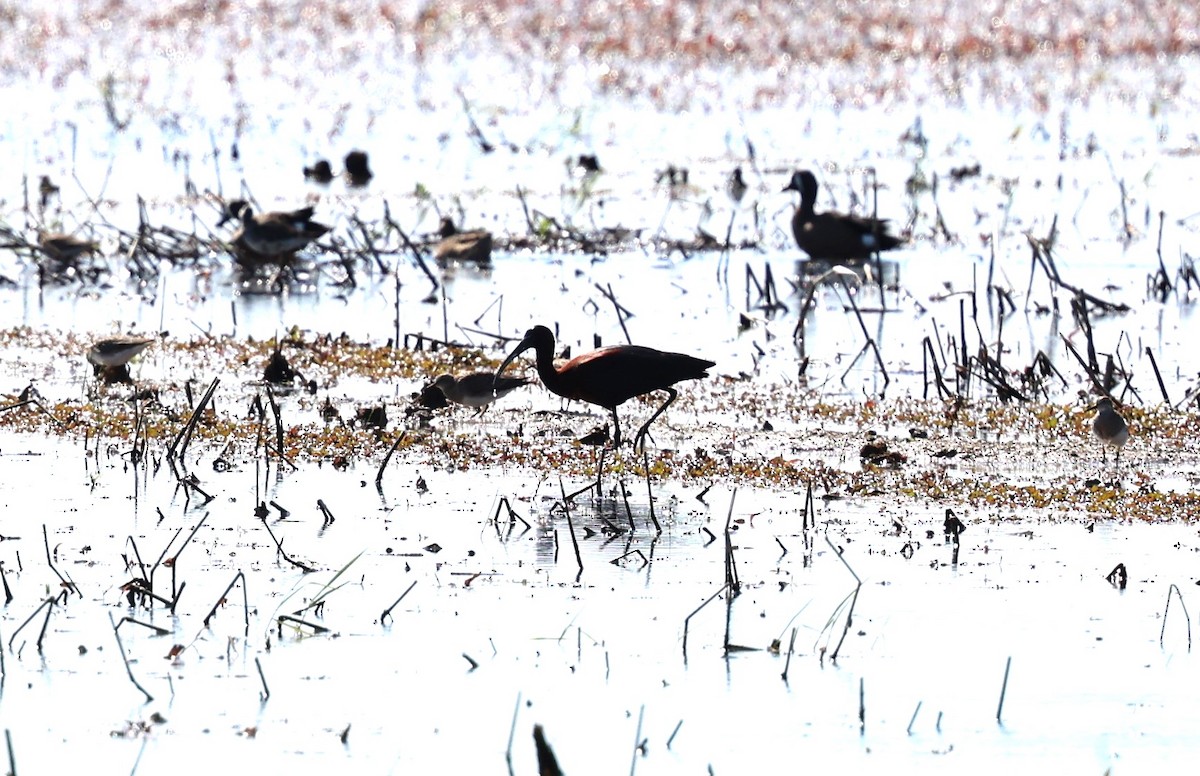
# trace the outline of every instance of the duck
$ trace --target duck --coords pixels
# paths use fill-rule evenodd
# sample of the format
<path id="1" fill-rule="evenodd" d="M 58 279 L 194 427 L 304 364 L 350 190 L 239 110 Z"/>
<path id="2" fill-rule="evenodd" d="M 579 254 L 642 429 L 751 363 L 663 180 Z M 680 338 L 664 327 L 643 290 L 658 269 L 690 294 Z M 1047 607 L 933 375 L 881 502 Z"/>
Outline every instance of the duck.
<path id="1" fill-rule="evenodd" d="M 250 205 L 241 202 L 240 214 L 243 224 L 232 237 L 235 246 L 248 250 L 259 257 L 270 258 L 292 254 L 306 247 L 309 243 L 330 231 L 330 227 L 311 220 L 315 210 L 310 206 L 290 211 L 276 211 L 255 215 Z M 240 203 L 234 200 L 230 206 Z"/>
<path id="2" fill-rule="evenodd" d="M 369 157 L 365 151 L 357 150 L 351 150 L 344 158 L 345 175 L 350 186 L 356 188 L 360 188 L 366 186 L 374 176 L 369 166 Z"/>
<path id="3" fill-rule="evenodd" d="M 809 170 L 795 171 L 784 191 L 796 191 L 800 193 L 801 201 L 792 219 L 792 229 L 797 245 L 812 258 L 834 261 L 868 260 L 878 251 L 889 250 L 901 245 L 905 240 L 888 232 L 888 220 L 830 212 L 817 213 L 814 208 L 818 190 L 816 176 Z"/>
<path id="4" fill-rule="evenodd" d="M 39 236 L 39 246 L 42 252 L 48 257 L 63 264 L 72 264 L 76 262 L 83 256 L 95 252 L 99 247 L 96 242 L 84 240 L 62 233 L 44 233 Z"/>
<path id="5" fill-rule="evenodd" d="M 441 238 L 434 248 L 434 257 L 440 263 L 455 261 L 468 262 L 485 265 L 490 263 L 493 243 L 492 235 L 489 231 L 481 229 L 465 231 L 459 231 L 450 217 L 442 217 L 438 233 Z"/>

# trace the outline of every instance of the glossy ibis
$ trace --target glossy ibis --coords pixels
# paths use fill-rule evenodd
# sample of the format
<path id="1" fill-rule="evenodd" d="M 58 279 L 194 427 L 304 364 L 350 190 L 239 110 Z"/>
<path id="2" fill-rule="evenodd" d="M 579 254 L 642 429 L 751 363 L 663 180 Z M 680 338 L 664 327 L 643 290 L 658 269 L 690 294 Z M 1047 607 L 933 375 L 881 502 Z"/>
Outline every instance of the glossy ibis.
<path id="1" fill-rule="evenodd" d="M 674 384 L 683 380 L 704 378 L 715 362 L 683 354 L 667 352 L 636 345 L 620 345 L 605 347 L 577 356 L 558 368 L 554 366 L 554 336 L 548 328 L 539 325 L 529 330 L 495 373 L 498 380 L 502 372 L 519 354 L 529 349 L 535 349 L 538 374 L 546 388 L 564 398 L 584 401 L 608 409 L 612 415 L 614 426 L 614 446 L 620 446 L 621 434 L 616 408 L 631 398 L 661 390 L 668 394 L 668 398 L 639 429 L 634 439 L 634 447 L 643 441 L 649 427 L 678 396 Z"/>
<path id="2" fill-rule="evenodd" d="M 796 171 L 783 191 L 796 191 L 800 193 L 801 201 L 793 216 L 792 227 L 795 240 L 798 246 L 813 259 L 840 261 L 869 259 L 875 252 L 892 249 L 902 244 L 903 240 L 889 233 L 887 220 L 828 212 L 818 213 L 814 210 L 819 185 L 811 170 Z"/>
<path id="3" fill-rule="evenodd" d="M 1102 443 L 1102 454 L 1106 461 L 1106 451 L 1108 446 L 1116 446 L 1116 462 L 1119 467 L 1119 458 L 1122 447 L 1128 440 L 1130 435 L 1126 421 L 1116 410 L 1111 398 L 1103 397 L 1088 409 L 1097 411 L 1092 425 L 1093 433 Z"/>
<path id="4" fill-rule="evenodd" d="M 433 384 L 451 402 L 476 409 L 478 415 L 483 413 L 492 402 L 529 383 L 529 379 L 500 376 L 490 372 L 477 372 L 456 377 L 450 374 L 443 374 L 437 377 Z"/>

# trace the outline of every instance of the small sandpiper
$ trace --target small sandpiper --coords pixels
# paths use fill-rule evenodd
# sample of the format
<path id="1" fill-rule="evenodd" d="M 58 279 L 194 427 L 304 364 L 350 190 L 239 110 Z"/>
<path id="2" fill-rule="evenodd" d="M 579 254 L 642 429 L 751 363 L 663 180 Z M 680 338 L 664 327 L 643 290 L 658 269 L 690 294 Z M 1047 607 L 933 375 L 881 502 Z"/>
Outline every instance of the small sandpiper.
<path id="1" fill-rule="evenodd" d="M 476 415 L 482 414 L 492 402 L 529 383 L 528 379 L 503 376 L 496 377 L 492 372 L 478 372 L 456 377 L 447 373 L 437 377 L 433 384 L 449 401 L 477 409 Z"/>
<path id="2" fill-rule="evenodd" d="M 1102 456 L 1106 462 L 1106 451 L 1108 446 L 1116 446 L 1116 463 L 1119 468 L 1120 453 L 1123 446 L 1128 440 L 1130 435 L 1126 421 L 1115 409 L 1113 400 L 1108 397 L 1102 397 L 1089 409 L 1097 412 L 1092 425 L 1093 433 L 1102 443 Z"/>
<path id="3" fill-rule="evenodd" d="M 132 382 L 128 368 L 128 362 L 156 340 L 152 338 L 129 336 L 116 336 L 93 341 L 86 354 L 87 361 L 93 365 L 95 374 L 108 384 Z"/>

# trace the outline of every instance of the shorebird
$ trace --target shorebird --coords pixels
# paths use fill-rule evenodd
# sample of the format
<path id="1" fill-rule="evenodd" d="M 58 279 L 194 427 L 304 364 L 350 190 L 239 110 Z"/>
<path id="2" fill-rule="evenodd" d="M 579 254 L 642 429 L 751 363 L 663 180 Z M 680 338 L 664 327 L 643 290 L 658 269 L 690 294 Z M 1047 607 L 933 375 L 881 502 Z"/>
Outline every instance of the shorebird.
<path id="1" fill-rule="evenodd" d="M 1092 424 L 1093 434 L 1102 442 L 1102 457 L 1106 461 L 1107 446 L 1112 446 L 1116 448 L 1116 463 L 1119 467 L 1120 454 L 1122 447 L 1128 440 L 1130 435 L 1126 421 L 1115 409 L 1113 400 L 1108 397 L 1102 397 L 1093 405 L 1089 409 L 1097 412 Z"/>
<path id="2" fill-rule="evenodd" d="M 277 211 L 256 215 L 248 204 L 243 204 L 240 213 L 243 226 L 233 235 L 232 242 L 238 247 L 247 249 L 257 255 L 269 259 L 295 253 L 329 231 L 330 227 L 311 220 L 314 210 L 311 206 L 291 211 Z"/>
<path id="3" fill-rule="evenodd" d="M 506 395 L 514 390 L 530 383 L 529 379 L 497 376 L 490 372 L 477 372 L 456 377 L 450 374 L 443 374 L 437 377 L 433 384 L 451 402 L 476 409 L 476 415 L 482 414 L 492 402 Z"/>
<path id="4" fill-rule="evenodd" d="M 811 170 L 795 171 L 785 191 L 796 191 L 800 193 L 801 201 L 792 218 L 792 229 L 797 245 L 812 258 L 839 261 L 868 259 L 876 252 L 896 248 L 904 240 L 889 233 L 887 220 L 828 212 L 818 213 L 814 210 L 819 185 Z"/>
<path id="5" fill-rule="evenodd" d="M 90 346 L 86 355 L 87 360 L 96 367 L 119 367 L 124 365 L 154 342 L 154 338 L 130 336 L 115 336 L 96 340 Z"/>
<path id="6" fill-rule="evenodd" d="M 450 217 L 442 217 L 439 230 L 440 240 L 434 248 L 434 256 L 436 261 L 443 263 L 451 261 L 470 262 L 482 265 L 490 264 L 493 241 L 491 233 L 483 229 L 464 231 L 459 231 Z"/>
<path id="7" fill-rule="evenodd" d="M 500 379 L 502 371 L 520 354 L 529 349 L 535 349 L 538 375 L 547 389 L 564 398 L 583 401 L 608 409 L 612 415 L 614 426 L 614 447 L 620 446 L 621 436 L 616 408 L 631 398 L 661 390 L 668 394 L 668 398 L 640 428 L 634 438 L 634 446 L 643 441 L 649 427 L 677 397 L 678 391 L 672 386 L 680 381 L 707 377 L 707 369 L 715 366 L 715 362 L 683 354 L 662 351 L 637 345 L 620 345 L 601 348 L 581 355 L 556 368 L 554 364 L 554 335 L 547 327 L 538 325 L 529 330 L 496 372 L 496 380 Z"/>

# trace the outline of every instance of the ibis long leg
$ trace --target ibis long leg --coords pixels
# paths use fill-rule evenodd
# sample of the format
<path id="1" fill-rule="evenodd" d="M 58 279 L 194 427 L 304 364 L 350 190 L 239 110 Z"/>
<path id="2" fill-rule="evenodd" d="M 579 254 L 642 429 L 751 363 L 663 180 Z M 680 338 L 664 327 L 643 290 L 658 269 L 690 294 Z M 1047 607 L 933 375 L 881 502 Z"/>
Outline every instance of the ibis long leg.
<path id="1" fill-rule="evenodd" d="M 677 397 L 678 391 L 670 386 L 662 389 L 669 394 L 667 401 L 662 404 L 658 409 L 642 426 L 637 433 L 634 439 L 634 447 L 637 448 L 639 442 L 643 444 L 649 427 L 668 407 Z"/>

